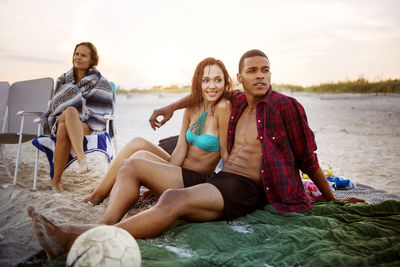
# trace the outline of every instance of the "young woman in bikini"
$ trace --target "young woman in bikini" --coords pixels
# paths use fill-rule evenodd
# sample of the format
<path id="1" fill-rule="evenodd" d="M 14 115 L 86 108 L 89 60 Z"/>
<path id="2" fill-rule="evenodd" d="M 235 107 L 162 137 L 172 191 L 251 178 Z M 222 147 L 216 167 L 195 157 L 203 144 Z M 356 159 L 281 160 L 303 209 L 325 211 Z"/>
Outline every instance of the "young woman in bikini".
<path id="1" fill-rule="evenodd" d="M 171 155 L 160 147 L 143 138 L 139 137 L 134 138 L 128 142 L 112 162 L 106 174 L 94 191 L 86 198 L 82 201 L 98 205 L 109 194 L 116 180 L 119 168 L 121 163 L 133 155 L 162 163 L 166 163 L 202 173 L 209 174 L 214 171 L 221 157 L 225 158 L 227 155 L 227 141 L 226 141 L 228 122 L 228 118 L 231 110 L 231 104 L 228 100 L 231 88 L 231 80 L 223 62 L 214 58 L 206 58 L 199 63 L 196 68 L 192 79 L 191 92 L 192 101 L 196 104 L 191 107 L 184 110 L 182 125 L 176 148 Z M 158 195 L 156 191 L 152 193 Z"/>

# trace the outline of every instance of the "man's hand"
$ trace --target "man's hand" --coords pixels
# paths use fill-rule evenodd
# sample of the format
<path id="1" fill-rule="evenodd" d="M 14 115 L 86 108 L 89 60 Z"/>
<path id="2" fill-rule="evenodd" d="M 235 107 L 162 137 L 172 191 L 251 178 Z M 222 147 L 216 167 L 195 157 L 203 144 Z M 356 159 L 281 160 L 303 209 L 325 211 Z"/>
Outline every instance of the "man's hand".
<path id="1" fill-rule="evenodd" d="M 332 201 L 345 202 L 356 203 L 365 202 L 364 200 L 352 197 L 350 198 L 336 199 L 333 194 L 331 190 L 331 187 L 327 181 L 327 180 L 321 169 L 320 168 L 308 174 L 313 182 L 314 182 L 320 191 L 327 201 Z"/>
<path id="2" fill-rule="evenodd" d="M 151 126 L 153 130 L 156 130 L 156 128 L 159 128 L 167 122 L 172 116 L 174 111 L 172 107 L 168 105 L 169 106 L 167 106 L 157 109 L 154 110 L 149 120 Z M 161 116 L 164 118 L 160 121 L 158 119 L 158 117 Z"/>
<path id="3" fill-rule="evenodd" d="M 361 199 L 360 199 L 352 197 L 351 198 L 335 199 L 335 201 L 342 202 L 358 203 L 361 203 L 366 201 Z"/>

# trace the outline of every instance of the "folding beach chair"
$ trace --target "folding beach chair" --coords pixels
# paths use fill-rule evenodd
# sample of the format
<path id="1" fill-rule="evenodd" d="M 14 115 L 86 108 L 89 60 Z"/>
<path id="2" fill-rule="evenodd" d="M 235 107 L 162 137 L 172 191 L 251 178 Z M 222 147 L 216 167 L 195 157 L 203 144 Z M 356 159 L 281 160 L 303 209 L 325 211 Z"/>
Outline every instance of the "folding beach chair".
<path id="1" fill-rule="evenodd" d="M 21 144 L 36 137 L 38 133 L 38 126 L 31 120 L 25 120 L 26 117 L 34 116 L 38 117 L 45 111 L 52 93 L 52 89 L 54 83 L 52 77 L 32 80 L 22 81 L 13 83 L 9 89 L 9 92 L 7 102 L 8 112 L 5 123 L 7 130 L 2 131 L 0 134 L 0 144 L 18 144 L 14 174 L 14 179 L 13 183 L 16 184 L 18 175 L 18 168 L 21 152 Z"/>
<path id="2" fill-rule="evenodd" d="M 7 82 L 0 82 L 0 126 L 1 132 L 5 132 L 6 128 L 6 120 L 8 113 L 7 103 L 9 92 L 10 84 Z"/>
<path id="3" fill-rule="evenodd" d="M 0 125 L 1 133 L 4 133 L 6 129 L 7 123 L 6 124 L 6 119 L 8 116 L 8 110 L 7 103 L 10 85 L 8 82 L 0 82 Z M 0 144 L 0 155 L 2 159 L 2 167 L 4 167 L 6 171 L 8 177 L 12 178 L 11 174 L 9 170 L 8 165 L 5 159 L 3 152 L 2 153 L 3 144 Z"/>
<path id="4" fill-rule="evenodd" d="M 94 152 L 102 152 L 106 157 L 105 171 L 107 170 L 108 164 L 112 160 L 114 153 L 117 154 L 116 135 L 115 122 L 116 116 L 113 114 L 107 114 L 103 116 L 106 120 L 106 130 L 102 133 L 94 133 L 90 135 L 85 135 L 83 143 L 84 153 L 86 154 Z M 38 150 L 44 152 L 48 160 L 50 169 L 49 173 L 51 178 L 53 178 L 54 170 L 54 151 L 56 143 L 56 139 L 57 138 L 42 134 L 43 130 L 43 118 L 38 118 L 33 121 L 39 124 L 40 129 L 41 129 L 36 138 L 32 140 L 32 144 L 37 148 L 37 155 L 35 161 L 34 178 L 33 189 L 36 189 L 36 185 L 38 169 Z M 75 152 L 71 146 L 70 154 L 65 169 L 67 169 L 77 158 Z M 116 88 L 114 83 L 110 83 L 114 91 L 114 100 L 115 98 Z M 114 147 L 114 152 L 112 151 L 111 144 L 112 142 Z"/>

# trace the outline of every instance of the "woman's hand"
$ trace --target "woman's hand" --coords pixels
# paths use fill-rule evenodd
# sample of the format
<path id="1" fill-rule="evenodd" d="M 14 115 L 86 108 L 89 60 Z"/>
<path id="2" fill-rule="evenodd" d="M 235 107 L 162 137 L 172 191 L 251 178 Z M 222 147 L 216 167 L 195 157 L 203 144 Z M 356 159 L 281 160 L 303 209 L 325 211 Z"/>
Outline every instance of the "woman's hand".
<path id="1" fill-rule="evenodd" d="M 195 102 L 192 98 L 190 94 L 186 96 L 181 98 L 167 106 L 157 109 L 154 110 L 149 120 L 151 126 L 153 130 L 156 130 L 156 128 L 159 128 L 167 122 L 172 116 L 174 111 L 192 106 L 196 103 Z M 160 122 L 157 118 L 160 116 L 164 117 L 163 118 Z"/>
<path id="2" fill-rule="evenodd" d="M 151 126 L 153 130 L 156 130 L 156 128 L 159 128 L 167 122 L 172 117 L 174 110 L 170 105 L 157 109 L 155 109 L 149 120 Z M 157 118 L 160 116 L 164 117 L 163 118 L 160 122 Z"/>

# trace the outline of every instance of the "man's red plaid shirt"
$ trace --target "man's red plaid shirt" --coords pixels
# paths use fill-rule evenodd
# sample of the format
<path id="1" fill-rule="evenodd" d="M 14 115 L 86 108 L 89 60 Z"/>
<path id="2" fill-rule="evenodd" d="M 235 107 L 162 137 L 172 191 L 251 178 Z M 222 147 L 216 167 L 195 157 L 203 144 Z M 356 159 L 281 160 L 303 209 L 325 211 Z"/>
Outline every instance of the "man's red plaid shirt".
<path id="1" fill-rule="evenodd" d="M 262 147 L 262 159 L 260 168 L 261 172 L 261 179 L 269 203 L 273 205 L 279 213 L 294 212 L 304 212 L 312 207 L 311 203 L 304 189 L 299 173 L 299 169 L 304 173 L 309 173 L 319 168 L 317 156 L 314 152 L 317 148 L 315 141 L 314 135 L 308 125 L 306 114 L 302 105 L 293 98 L 284 95 L 275 91 L 270 87 L 263 99 L 257 104 L 256 115 L 258 134 Z M 232 110 L 228 128 L 228 152 L 230 153 L 234 144 L 235 132 L 235 128 L 239 118 L 247 105 L 247 101 L 244 92 L 237 90 L 232 94 Z"/>

